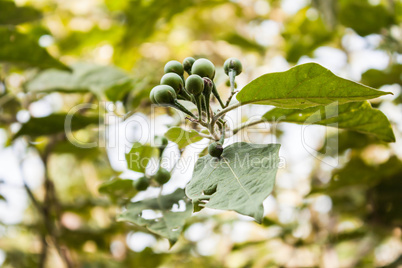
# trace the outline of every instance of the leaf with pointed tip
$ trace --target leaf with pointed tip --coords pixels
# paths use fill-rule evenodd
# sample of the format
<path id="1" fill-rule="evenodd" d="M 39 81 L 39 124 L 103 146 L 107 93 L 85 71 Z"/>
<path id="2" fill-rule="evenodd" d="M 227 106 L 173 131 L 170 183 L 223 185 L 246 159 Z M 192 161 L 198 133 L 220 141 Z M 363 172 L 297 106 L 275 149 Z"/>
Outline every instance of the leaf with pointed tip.
<path id="1" fill-rule="evenodd" d="M 371 105 L 367 100 L 363 102 L 357 102 L 338 105 L 335 103 L 325 106 L 321 106 L 304 109 L 290 109 L 274 108 L 263 115 L 263 118 L 269 121 L 278 122 L 287 122 L 301 124 L 315 124 L 336 127 L 373 135 L 379 139 L 388 142 L 395 142 L 395 137 L 390 123 L 385 115 L 379 109 L 373 109 Z"/>
<path id="2" fill-rule="evenodd" d="M 129 169 L 138 172 L 145 173 L 145 170 L 151 158 L 156 157 L 158 154 L 159 150 L 149 145 L 142 145 L 141 143 L 137 142 L 135 143 L 134 143 L 132 148 L 129 153 L 125 156 L 127 164 Z"/>
<path id="3" fill-rule="evenodd" d="M 56 68 L 66 70 L 70 70 L 69 68 L 51 56 L 44 48 L 39 46 L 38 41 L 27 35 L 22 33 L 18 32 L 14 29 L 6 27 L 0 27 L 0 62 L 6 62 L 26 66 L 24 65 L 31 66 L 42 68 Z"/>
<path id="4" fill-rule="evenodd" d="M 178 240 L 186 220 L 192 213 L 191 201 L 185 196 L 184 190 L 179 188 L 175 192 L 152 199 L 147 199 L 129 204 L 126 210 L 119 215 L 117 219 L 119 221 L 125 221 L 133 223 L 137 225 L 145 227 L 152 232 L 168 239 L 171 246 Z M 151 210 L 156 214 L 156 218 L 153 219 L 145 218 L 142 213 L 147 210 Z"/>
<path id="5" fill-rule="evenodd" d="M 237 100 L 243 104 L 256 104 L 271 105 L 283 108 L 304 109 L 304 108 L 327 105 L 334 102 L 343 103 L 362 101 L 393 93 L 379 91 L 367 86 L 335 76 L 332 72 L 316 63 L 307 63 L 292 68 L 285 72 L 271 73 L 263 75 L 247 84 L 236 96 Z"/>
<path id="6" fill-rule="evenodd" d="M 201 205 L 205 207 L 224 210 L 232 210 L 244 215 L 254 217 L 257 222 L 261 222 L 263 217 L 263 207 L 262 203 L 272 191 L 279 162 L 279 158 L 278 154 L 280 146 L 279 144 L 252 144 L 241 142 L 232 144 L 225 148 L 220 159 L 207 155 L 199 159 L 195 165 L 193 177 L 186 187 L 186 195 L 192 200 L 196 207 Z"/>
<path id="7" fill-rule="evenodd" d="M 181 149 L 182 149 L 190 144 L 200 141 L 204 138 L 202 137 L 201 137 L 197 131 L 193 130 L 185 130 L 180 127 L 171 127 L 164 135 L 167 139 L 177 144 L 180 150 Z"/>

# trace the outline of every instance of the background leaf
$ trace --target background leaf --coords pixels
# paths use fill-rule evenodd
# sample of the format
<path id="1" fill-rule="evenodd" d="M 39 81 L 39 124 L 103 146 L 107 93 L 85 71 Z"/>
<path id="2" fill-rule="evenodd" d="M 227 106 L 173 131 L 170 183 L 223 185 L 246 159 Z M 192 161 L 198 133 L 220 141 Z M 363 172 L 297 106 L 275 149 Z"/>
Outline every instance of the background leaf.
<path id="1" fill-rule="evenodd" d="M 119 198 L 125 199 L 134 197 L 137 192 L 137 191 L 133 185 L 133 180 L 129 179 L 114 178 L 113 180 L 107 181 L 103 183 L 99 186 L 99 192 L 103 194 L 107 194 L 113 198 L 114 198 L 121 199 Z"/>
<path id="2" fill-rule="evenodd" d="M 164 135 L 167 139 L 171 141 L 176 143 L 178 145 L 179 149 L 182 149 L 189 145 L 189 144 L 197 142 L 203 139 L 203 137 L 199 136 L 197 131 L 193 130 L 185 130 L 180 127 L 171 127 Z"/>
<path id="3" fill-rule="evenodd" d="M 192 208 L 190 200 L 187 199 L 184 193 L 184 190 L 179 188 L 174 192 L 172 194 L 160 196 L 153 199 L 146 199 L 138 202 L 130 203 L 125 211 L 118 216 L 117 221 L 127 221 L 140 226 L 144 226 L 149 230 L 168 239 L 171 246 L 177 241 L 187 218 L 191 216 L 192 212 Z M 142 212 L 145 210 L 152 210 L 156 213 L 160 213 L 162 214 L 154 219 L 148 219 L 144 218 Z"/>
<path id="4" fill-rule="evenodd" d="M 33 92 L 47 92 L 58 91 L 68 93 L 85 92 L 90 91 L 97 95 L 101 95 L 104 94 L 109 100 L 114 101 L 120 100 L 124 95 L 126 93 L 133 88 L 132 86 L 133 80 L 124 72 L 116 67 L 108 66 L 103 66 L 92 64 L 82 63 L 78 63 L 71 66 L 73 72 L 69 72 L 57 70 L 47 70 L 40 73 L 25 85 L 25 90 Z"/>
<path id="5" fill-rule="evenodd" d="M 263 118 L 271 122 L 287 122 L 301 124 L 315 124 L 336 127 L 360 132 L 373 135 L 379 139 L 388 142 L 395 142 L 395 137 L 390 123 L 385 115 L 379 109 L 373 109 L 368 101 L 363 102 L 349 103 L 338 105 L 336 103 L 325 106 L 319 106 L 301 110 L 302 109 L 290 109 L 274 108 L 263 115 Z"/>
<path id="6" fill-rule="evenodd" d="M 133 144 L 133 146 L 129 153 L 127 153 L 125 157 L 127 162 L 128 168 L 131 170 L 138 172 L 145 173 L 145 170 L 151 158 L 156 157 L 158 154 L 159 150 L 149 145 L 142 145 L 141 143 L 137 142 Z"/>
<path id="7" fill-rule="evenodd" d="M 325 105 L 335 102 L 342 103 L 361 101 L 378 97 L 391 93 L 382 92 L 366 86 L 339 77 L 335 75 L 327 69 L 315 63 L 307 63 L 292 68 L 284 72 L 266 74 L 252 81 L 243 88 L 237 95 L 237 101 L 245 104 L 250 103 L 272 105 L 284 108 L 297 108 L 301 109 L 311 107 Z"/>
<path id="8" fill-rule="evenodd" d="M 13 1 L 5 0 L 1 1 L 0 2 L 0 25 L 15 25 L 35 20 L 41 18 L 41 12 L 37 10 L 30 7 L 17 7 Z"/>
<path id="9" fill-rule="evenodd" d="M 15 134 L 14 139 L 22 135 L 28 135 L 32 137 L 37 137 L 39 136 L 56 134 L 65 131 L 65 127 L 64 125 L 67 114 L 52 114 L 48 116 L 44 117 L 36 118 L 31 118 L 28 122 L 23 124 L 20 130 Z M 71 120 L 71 130 L 75 131 L 76 130 L 81 129 L 92 124 L 99 124 L 99 117 L 95 116 L 83 116 L 78 114 L 74 114 Z"/>
<path id="10" fill-rule="evenodd" d="M 57 60 L 52 57 L 47 51 L 47 50 L 39 46 L 38 41 L 34 39 L 27 35 L 18 32 L 14 29 L 6 27 L 0 27 L 0 62 L 5 62 L 12 63 L 25 66 L 25 65 L 42 68 L 54 68 L 66 70 L 69 70 L 69 68 Z"/>
<path id="11" fill-rule="evenodd" d="M 256 222 L 261 222 L 263 215 L 263 208 L 262 203 L 272 191 L 274 184 L 279 161 L 278 153 L 280 145 L 276 144 L 252 144 L 241 142 L 226 147 L 220 159 L 212 157 L 208 155 L 201 158 L 196 163 L 192 179 L 186 187 L 186 193 L 188 197 L 192 199 L 194 203 L 210 208 L 226 210 L 233 210 L 241 214 L 247 215 L 255 218 Z"/>

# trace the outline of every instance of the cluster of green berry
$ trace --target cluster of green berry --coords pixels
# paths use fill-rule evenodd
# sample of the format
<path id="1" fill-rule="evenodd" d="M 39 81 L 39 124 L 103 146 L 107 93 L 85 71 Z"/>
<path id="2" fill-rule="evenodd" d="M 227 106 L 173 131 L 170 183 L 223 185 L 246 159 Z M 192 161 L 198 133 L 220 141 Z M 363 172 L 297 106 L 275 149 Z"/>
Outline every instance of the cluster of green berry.
<path id="1" fill-rule="evenodd" d="M 165 73 L 161 79 L 160 84 L 152 89 L 150 95 L 151 102 L 158 105 L 172 107 L 181 111 L 193 118 L 199 123 L 204 126 L 208 126 L 211 122 L 215 123 L 212 119 L 215 115 L 210 106 L 211 94 L 216 98 L 222 108 L 227 107 L 234 93 L 235 83 L 235 76 L 239 75 L 242 71 L 242 64 L 237 58 L 230 58 L 224 62 L 224 72 L 228 75 L 232 94 L 228 101 L 224 104 L 218 92 L 215 84 L 213 80 L 215 77 L 215 67 L 213 63 L 207 59 L 201 58 L 196 60 L 192 57 L 188 57 L 181 63 L 174 60 L 168 62 L 163 69 Z M 212 156 L 219 157 L 222 153 L 223 149 L 222 145 L 224 134 L 218 141 L 209 146 L 209 151 Z M 192 102 L 197 106 L 198 116 L 195 115 L 178 102 L 178 99 Z M 187 79 L 184 79 L 184 71 L 188 74 Z M 210 149 L 215 146 L 216 150 Z M 220 123 L 224 127 L 225 123 Z"/>
<path id="2" fill-rule="evenodd" d="M 133 186 L 139 191 L 143 191 L 147 189 L 151 184 L 152 182 L 157 183 L 155 184 L 161 186 L 163 185 L 169 181 L 171 177 L 171 173 L 163 167 L 159 166 L 159 168 L 157 172 L 152 176 L 147 176 L 145 175 L 139 178 L 133 182 Z M 158 145 L 160 159 L 162 156 L 163 152 L 166 147 L 168 143 L 168 140 L 164 137 L 155 136 L 155 141 Z"/>

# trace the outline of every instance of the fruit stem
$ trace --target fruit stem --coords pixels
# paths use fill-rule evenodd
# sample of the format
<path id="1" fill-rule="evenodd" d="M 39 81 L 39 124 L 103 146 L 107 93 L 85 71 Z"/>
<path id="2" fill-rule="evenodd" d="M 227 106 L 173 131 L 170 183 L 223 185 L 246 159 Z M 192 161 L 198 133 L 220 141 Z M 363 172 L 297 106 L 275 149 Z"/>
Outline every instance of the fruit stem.
<path id="1" fill-rule="evenodd" d="M 230 69 L 229 71 L 229 75 L 230 85 L 231 91 L 233 94 L 235 86 L 235 81 L 236 71 L 234 69 Z"/>
<path id="2" fill-rule="evenodd" d="M 213 85 L 212 92 L 220 104 L 222 108 L 225 108 L 225 106 L 222 100 L 221 99 L 216 87 L 215 83 L 213 81 Z"/>
<path id="3" fill-rule="evenodd" d="M 199 121 L 202 121 L 202 96 L 201 94 L 199 95 L 193 97 L 195 97 L 198 111 L 198 117 Z"/>
<path id="4" fill-rule="evenodd" d="M 175 100 L 173 105 L 171 105 L 175 108 L 176 108 L 181 111 L 189 115 L 194 118 L 197 118 L 194 114 L 189 111 L 176 100 Z"/>

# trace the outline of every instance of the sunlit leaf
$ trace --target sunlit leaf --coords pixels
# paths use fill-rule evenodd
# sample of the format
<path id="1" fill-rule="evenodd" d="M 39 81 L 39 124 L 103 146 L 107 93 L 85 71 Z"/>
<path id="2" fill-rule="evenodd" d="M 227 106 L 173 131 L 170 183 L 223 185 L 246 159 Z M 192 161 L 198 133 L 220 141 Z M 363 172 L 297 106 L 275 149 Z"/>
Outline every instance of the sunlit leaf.
<path id="1" fill-rule="evenodd" d="M 190 144 L 197 142 L 203 139 L 204 138 L 200 136 L 197 131 L 193 130 L 185 130 L 180 127 L 172 127 L 164 134 L 167 139 L 171 141 L 176 143 L 180 149 L 184 148 Z"/>
<path id="2" fill-rule="evenodd" d="M 137 142 L 136 141 L 133 146 L 129 153 L 125 154 L 126 161 L 129 169 L 138 172 L 144 173 L 147 166 L 152 157 L 156 157 L 158 154 L 159 150 L 149 145 L 142 145 L 141 143 Z"/>
<path id="3" fill-rule="evenodd" d="M 279 162 L 278 155 L 280 144 L 252 144 L 241 142 L 230 145 L 226 147 L 220 159 L 212 157 L 209 155 L 202 157 L 196 163 L 192 179 L 186 187 L 186 194 L 196 205 L 211 208 L 225 210 L 232 210 L 242 214 L 254 217 L 257 222 L 261 222 L 263 215 L 263 208 L 262 203 L 272 191 Z"/>
<path id="4" fill-rule="evenodd" d="M 153 199 L 147 199 L 129 204 L 124 212 L 119 215 L 117 219 L 119 221 L 125 221 L 133 223 L 137 225 L 146 227 L 150 231 L 168 239 L 171 246 L 178 240 L 186 220 L 192 213 L 191 201 L 184 195 L 184 190 L 179 188 L 171 194 L 163 195 Z M 155 218 L 149 218 L 144 216 L 144 211 L 151 211 L 155 214 Z"/>
<path id="5" fill-rule="evenodd" d="M 274 108 L 263 115 L 263 118 L 271 122 L 288 122 L 300 124 L 315 124 L 340 128 L 351 130 L 373 135 L 382 140 L 388 142 L 395 142 L 395 137 L 390 123 L 385 115 L 379 109 L 373 109 L 368 101 L 363 102 L 347 103 L 338 106 L 336 103 L 325 106 L 321 106 L 304 109 L 290 109 Z"/>
<path id="6" fill-rule="evenodd" d="M 310 107 L 327 105 L 334 102 L 343 103 L 362 101 L 374 98 L 391 93 L 379 91 L 369 87 L 339 77 L 335 75 L 327 69 L 315 63 L 307 63 L 292 68 L 287 71 L 283 72 L 265 74 L 247 84 L 237 95 L 237 100 L 244 104 L 252 103 L 257 104 L 272 105 L 284 108 L 304 109 Z"/>

